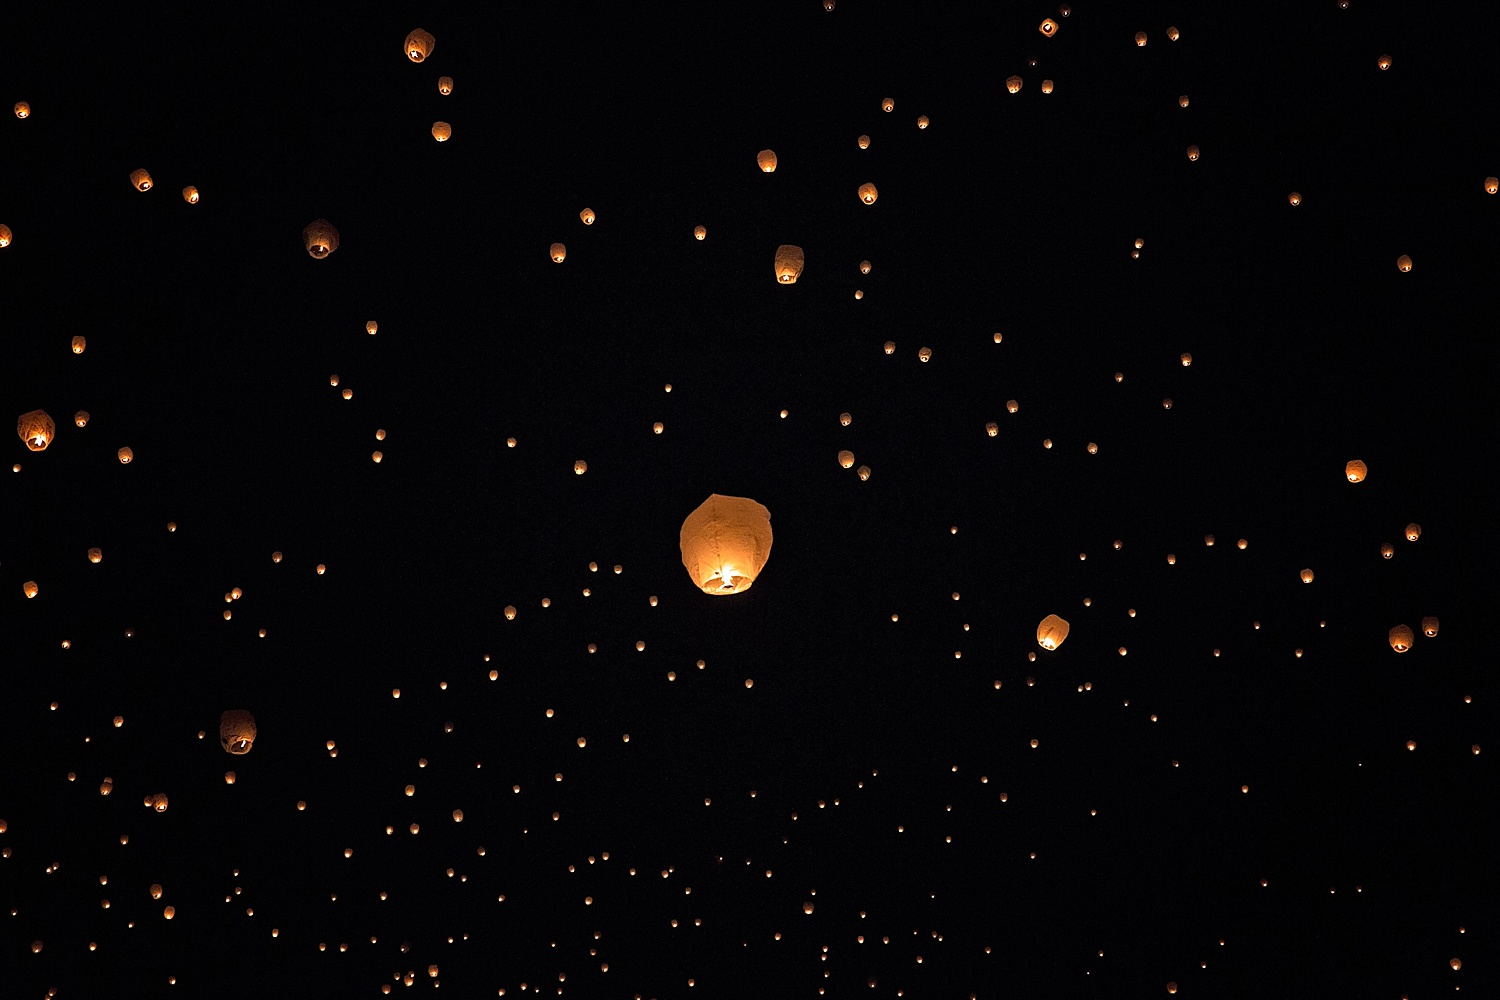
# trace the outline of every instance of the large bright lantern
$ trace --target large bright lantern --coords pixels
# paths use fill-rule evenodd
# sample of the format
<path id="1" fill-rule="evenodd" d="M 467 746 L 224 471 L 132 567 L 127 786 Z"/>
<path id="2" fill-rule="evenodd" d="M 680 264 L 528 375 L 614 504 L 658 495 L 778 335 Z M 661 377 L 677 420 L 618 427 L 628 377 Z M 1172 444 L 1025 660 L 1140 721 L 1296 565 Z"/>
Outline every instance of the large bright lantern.
<path id="1" fill-rule="evenodd" d="M 749 589 L 767 561 L 773 540 L 769 511 L 765 506 L 749 498 L 713 494 L 684 520 L 680 534 L 680 549 L 683 563 L 693 581 L 703 592 L 713 595 L 735 594 Z"/>
<path id="2" fill-rule="evenodd" d="M 1052 650 L 1057 648 L 1067 637 L 1070 626 L 1068 622 L 1055 614 L 1050 614 L 1039 623 L 1037 630 L 1037 642 L 1045 649 Z"/>

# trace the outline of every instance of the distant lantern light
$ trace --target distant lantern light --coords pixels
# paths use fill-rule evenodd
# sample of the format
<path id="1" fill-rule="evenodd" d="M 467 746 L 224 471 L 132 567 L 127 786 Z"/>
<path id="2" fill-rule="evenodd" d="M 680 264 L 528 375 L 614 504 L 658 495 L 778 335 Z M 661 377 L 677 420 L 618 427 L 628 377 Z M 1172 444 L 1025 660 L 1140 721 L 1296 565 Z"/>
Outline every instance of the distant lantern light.
<path id="1" fill-rule="evenodd" d="M 705 593 L 718 596 L 740 593 L 751 587 L 766 564 L 773 544 L 773 536 L 768 509 L 753 499 L 712 494 L 685 518 L 680 531 L 680 551 L 683 564 L 694 584 Z"/>
<path id="2" fill-rule="evenodd" d="M 366 323 L 365 328 L 368 335 L 376 335 L 378 331 L 378 321 L 370 320 Z"/>
<path id="3" fill-rule="evenodd" d="M 449 76 L 441 76 L 438 82 L 438 89 L 440 94 L 446 96 L 451 95 L 454 87 L 453 78 Z"/>
<path id="4" fill-rule="evenodd" d="M 1134 40 L 1137 47 L 1142 47 L 1146 46 L 1148 40 L 1147 35 L 1144 31 L 1135 32 Z"/>
<path id="5" fill-rule="evenodd" d="M 1293 207 L 1301 205 L 1302 199 L 1301 192 L 1293 191 L 1288 194 L 1288 202 Z"/>
<path id="6" fill-rule="evenodd" d="M 1050 79 L 1044 79 L 1041 84 L 1041 93 L 1045 95 L 1049 95 L 1053 93 L 1054 89 L 1054 81 Z"/>
<path id="7" fill-rule="evenodd" d="M 117 449 L 117 458 L 121 464 L 128 464 L 134 459 L 133 449 L 127 446 Z"/>
<path id="8" fill-rule="evenodd" d="M 1178 40 L 1180 37 L 1180 33 L 1178 28 L 1174 26 L 1169 26 L 1166 33 L 1169 40 L 1174 41 Z"/>
<path id="9" fill-rule="evenodd" d="M 1042 21 L 1038 29 L 1040 33 L 1049 38 L 1054 36 L 1059 28 L 1058 23 L 1049 17 Z"/>
<path id="10" fill-rule="evenodd" d="M 1405 536 L 1408 541 L 1415 541 L 1419 539 L 1422 530 L 1419 524 L 1412 522 L 1407 525 L 1405 529 Z"/>
<path id="11" fill-rule="evenodd" d="M 81 335 L 76 335 L 71 338 L 71 349 L 74 354 L 82 354 L 86 348 L 86 338 Z"/>
<path id="12" fill-rule="evenodd" d="M 574 462 L 573 469 L 575 475 L 582 475 L 586 472 L 588 467 L 586 461 L 581 459 Z"/>
<path id="13" fill-rule="evenodd" d="M 1394 554 L 1394 546 L 1390 543 L 1382 543 L 1380 550 L 1381 556 L 1386 559 L 1391 559 Z"/>
<path id="14" fill-rule="evenodd" d="M 1413 265 L 1412 260 L 1410 256 L 1404 254 L 1398 257 L 1397 262 L 1398 270 L 1404 273 L 1411 272 Z"/>
<path id="15" fill-rule="evenodd" d="M 28 599 L 34 598 L 39 592 L 39 587 L 35 581 L 27 581 L 23 583 L 23 594 Z"/>
<path id="16" fill-rule="evenodd" d="M 852 423 L 852 415 L 848 412 L 842 412 L 839 416 L 839 422 L 841 426 L 850 426 Z"/>
<path id="17" fill-rule="evenodd" d="M 452 130 L 450 123 L 439 121 L 435 121 L 431 127 L 431 133 L 434 139 L 439 142 L 444 142 L 451 138 Z"/>
<path id="18" fill-rule="evenodd" d="M 418 28 L 412 30 L 406 37 L 404 44 L 404 50 L 408 58 L 415 63 L 420 63 L 430 56 L 435 46 L 435 37 L 422 29 Z"/>
<path id="19" fill-rule="evenodd" d="M 75 426 L 82 428 L 87 424 L 90 418 L 90 414 L 84 410 L 75 411 L 74 418 Z"/>
<path id="20" fill-rule="evenodd" d="M 931 360 L 932 352 L 931 348 L 923 346 L 918 352 L 918 357 L 919 361 L 925 363 Z"/>
<path id="21" fill-rule="evenodd" d="M 998 423 L 991 421 L 986 423 L 985 428 L 986 432 L 989 437 L 996 437 L 998 434 Z"/>
<path id="22" fill-rule="evenodd" d="M 189 204 L 197 204 L 200 199 L 200 191 L 194 186 L 190 185 L 182 188 L 182 195 L 185 201 Z"/>
<path id="23" fill-rule="evenodd" d="M 130 172 L 129 176 L 130 182 L 137 190 L 142 192 L 149 191 L 154 183 L 148 171 L 143 168 L 138 168 Z"/>
<path id="24" fill-rule="evenodd" d="M 253 716 L 249 711 L 239 709 L 225 711 L 221 714 L 219 730 L 222 749 L 233 755 L 243 755 L 250 752 L 257 734 L 256 724 Z"/>
<path id="25" fill-rule="evenodd" d="M 1313 582 L 1314 578 L 1314 573 L 1312 569 L 1308 568 L 1304 568 L 1300 574 L 1301 583 L 1309 584 Z"/>
<path id="26" fill-rule="evenodd" d="M 1430 638 L 1437 636 L 1439 629 L 1439 619 L 1435 616 L 1425 616 L 1422 620 L 1421 626 L 1424 635 Z"/>
<path id="27" fill-rule="evenodd" d="M 1195 161 L 1199 159 L 1200 153 L 1199 147 L 1196 145 L 1191 145 L 1186 149 L 1187 156 L 1190 161 Z"/>
<path id="28" fill-rule="evenodd" d="M 1054 650 L 1064 642 L 1070 630 L 1070 625 L 1066 620 L 1055 614 L 1049 614 L 1038 625 L 1036 635 L 1038 644 L 1043 648 L 1049 650 Z"/>
<path id="29" fill-rule="evenodd" d="M 775 171 L 777 166 L 777 155 L 772 149 L 763 149 L 757 153 L 756 160 L 757 164 L 763 173 L 771 173 Z"/>
<path id="30" fill-rule="evenodd" d="M 1387 54 L 1381 54 L 1377 59 L 1377 65 L 1379 70 L 1384 71 L 1389 69 L 1392 64 L 1391 56 Z"/>
<path id="31" fill-rule="evenodd" d="M 1012 75 L 1006 79 L 1005 84 L 1009 93 L 1014 94 L 1019 93 L 1023 85 L 1023 79 L 1018 75 Z"/>
<path id="32" fill-rule="evenodd" d="M 871 141 L 869 135 L 863 134 L 857 138 L 858 149 L 868 149 Z"/>
<path id="33" fill-rule="evenodd" d="M 1500 177 L 1494 176 L 1485 177 L 1484 186 L 1484 190 L 1489 194 L 1495 194 L 1500 193 Z"/>
<path id="34" fill-rule="evenodd" d="M 865 274 L 871 273 L 872 265 L 869 260 L 860 260 L 859 267 L 860 273 Z"/>
<path id="35" fill-rule="evenodd" d="M 862 481 L 868 481 L 871 475 L 871 468 L 867 465 L 861 465 L 856 471 L 858 478 Z"/>
<path id="36" fill-rule="evenodd" d="M 54 420 L 43 410 L 40 409 L 21 414 L 17 422 L 17 432 L 30 451 L 37 452 L 44 451 L 55 437 L 56 429 Z"/>
<path id="37" fill-rule="evenodd" d="M 795 283 L 802 273 L 804 266 L 804 252 L 800 246 L 790 245 L 781 245 L 776 248 L 774 259 L 774 269 L 777 282 L 783 284 Z"/>
<path id="38" fill-rule="evenodd" d="M 517 609 L 513 606 L 508 605 L 503 609 L 504 617 L 508 620 L 515 620 L 517 613 Z"/>
<path id="39" fill-rule="evenodd" d="M 693 233 L 695 240 L 702 241 L 706 239 L 707 231 L 706 227 L 702 225 L 698 225 L 694 227 Z"/>
<path id="40" fill-rule="evenodd" d="M 1007 412 L 1014 414 L 1018 412 L 1019 406 L 1017 400 L 1012 399 L 1007 401 L 1006 406 Z"/>
<path id="41" fill-rule="evenodd" d="M 929 127 L 929 119 L 927 115 L 922 115 L 917 118 L 917 126 L 920 131 Z"/>
<path id="42" fill-rule="evenodd" d="M 1186 109 L 1190 103 L 1189 95 L 1183 94 L 1178 97 L 1179 106 Z"/>
<path id="43" fill-rule="evenodd" d="M 1414 640 L 1414 636 L 1411 628 L 1403 624 L 1393 627 L 1388 634 L 1389 644 L 1396 653 L 1404 653 L 1410 649 Z"/>
<path id="44" fill-rule="evenodd" d="M 1360 460 L 1351 460 L 1346 463 L 1345 474 L 1349 482 L 1354 483 L 1362 482 L 1366 477 L 1368 471 L 1366 463 Z"/>
<path id="45" fill-rule="evenodd" d="M 319 218 L 308 224 L 303 231 L 304 244 L 311 257 L 318 259 L 324 259 L 339 247 L 339 235 L 337 229 L 325 219 Z"/>
<path id="46" fill-rule="evenodd" d="M 1162 400 L 1162 405 L 1164 409 L 1168 410 L 1172 409 L 1173 405 L 1173 401 L 1171 397 L 1167 397 Z"/>
<path id="47" fill-rule="evenodd" d="M 1192 363 L 1192 355 L 1188 352 L 1184 352 L 1180 355 L 1179 359 L 1183 367 L 1189 367 Z"/>
<path id="48" fill-rule="evenodd" d="M 596 220 L 596 214 L 591 208 L 586 207 L 580 211 L 580 218 L 584 225 L 592 225 Z"/>
<path id="49" fill-rule="evenodd" d="M 859 186 L 857 194 L 860 200 L 867 205 L 873 204 L 878 199 L 878 192 L 875 185 L 870 182 L 865 182 Z"/>
<path id="50" fill-rule="evenodd" d="M 558 263 L 562 263 L 566 257 L 566 245 L 560 242 L 554 242 L 549 249 L 549 255 L 552 261 Z"/>
<path id="51" fill-rule="evenodd" d="M 31 110 L 29 103 L 23 100 L 15 103 L 13 107 L 13 111 L 18 119 L 25 119 L 30 116 Z"/>
<path id="52" fill-rule="evenodd" d="M 840 450 L 837 455 L 838 464 L 844 469 L 848 469 L 853 467 L 855 457 L 852 451 L 846 450 Z"/>
<path id="53" fill-rule="evenodd" d="M 893 355 L 896 349 L 896 345 L 894 341 L 886 341 L 883 346 L 884 353 L 888 355 Z"/>
<path id="54" fill-rule="evenodd" d="M 156 793 L 146 798 L 146 804 L 156 812 L 161 813 L 167 811 L 169 804 L 168 796 L 164 793 Z"/>
<path id="55" fill-rule="evenodd" d="M 864 294 L 862 290 L 856 289 L 854 293 L 854 298 L 857 300 L 862 300 Z"/>
<path id="56" fill-rule="evenodd" d="M 888 113 L 893 111 L 894 107 L 894 100 L 890 97 L 882 98 L 881 106 L 883 111 Z"/>
<path id="57" fill-rule="evenodd" d="M 87 550 L 87 557 L 90 563 L 97 564 L 102 561 L 102 549 L 98 547 L 92 547 Z"/>
<path id="58" fill-rule="evenodd" d="M 9 246 L 13 238 L 13 231 L 6 225 L 0 223 L 0 249 Z"/>

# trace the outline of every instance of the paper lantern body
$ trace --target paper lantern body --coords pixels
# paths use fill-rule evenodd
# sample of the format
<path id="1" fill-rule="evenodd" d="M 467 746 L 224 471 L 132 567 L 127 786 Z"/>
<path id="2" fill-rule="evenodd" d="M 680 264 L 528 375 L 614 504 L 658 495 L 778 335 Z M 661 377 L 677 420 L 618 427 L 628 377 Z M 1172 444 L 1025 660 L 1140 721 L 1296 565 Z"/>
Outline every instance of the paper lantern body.
<path id="1" fill-rule="evenodd" d="M 713 494 L 684 520 L 680 533 L 680 546 L 682 561 L 694 584 L 707 594 L 719 596 L 743 592 L 750 588 L 767 561 L 773 541 L 769 510 L 750 498 Z"/>
<path id="2" fill-rule="evenodd" d="M 786 284 L 795 283 L 799 278 L 804 266 L 804 254 L 801 246 L 789 245 L 779 245 L 775 253 L 774 263 L 776 279 L 779 283 Z"/>
<path id="3" fill-rule="evenodd" d="M 1039 623 L 1037 630 L 1037 642 L 1045 649 L 1052 650 L 1057 648 L 1067 637 L 1070 627 L 1069 623 L 1058 615 L 1050 614 Z"/>
<path id="4" fill-rule="evenodd" d="M 220 733 L 221 745 L 226 752 L 236 755 L 242 755 L 250 752 L 257 734 L 256 724 L 253 715 L 245 710 L 226 710 L 221 714 L 220 725 Z"/>

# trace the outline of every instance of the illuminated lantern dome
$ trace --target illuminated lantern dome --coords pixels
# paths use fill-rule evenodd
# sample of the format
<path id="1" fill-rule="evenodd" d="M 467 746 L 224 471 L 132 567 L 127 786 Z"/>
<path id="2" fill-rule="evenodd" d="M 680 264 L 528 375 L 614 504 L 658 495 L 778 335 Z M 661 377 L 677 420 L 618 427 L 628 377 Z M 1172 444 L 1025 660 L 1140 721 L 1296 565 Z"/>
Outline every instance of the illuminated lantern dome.
<path id="1" fill-rule="evenodd" d="M 1018 93 L 1022 87 L 1023 81 L 1019 75 L 1012 75 L 1006 79 L 1006 86 L 1009 93 L 1014 94 Z"/>
<path id="2" fill-rule="evenodd" d="M 1392 628 L 1389 632 L 1389 642 L 1392 649 L 1399 653 L 1404 653 L 1410 649 L 1414 640 L 1413 631 L 1407 626 L 1403 624 Z"/>
<path id="3" fill-rule="evenodd" d="M 680 548 L 683 563 L 694 583 L 705 593 L 715 595 L 735 594 L 749 589 L 767 561 L 773 540 L 769 510 L 753 499 L 713 494 L 684 520 L 680 534 Z"/>
<path id="4" fill-rule="evenodd" d="M 706 227 L 702 225 L 698 225 L 694 227 L 693 234 L 696 240 L 702 241 L 706 239 L 707 231 Z"/>
<path id="5" fill-rule="evenodd" d="M 76 335 L 71 338 L 71 349 L 74 354 L 82 354 L 86 348 L 86 338 L 81 335 Z"/>
<path id="6" fill-rule="evenodd" d="M 43 410 L 39 409 L 22 414 L 18 419 L 17 428 L 18 434 L 25 443 L 29 450 L 36 452 L 45 451 L 55 435 L 56 429 L 53 419 Z"/>
<path id="7" fill-rule="evenodd" d="M 251 749 L 257 733 L 256 723 L 252 714 L 245 710 L 226 710 L 221 714 L 220 725 L 220 735 L 221 745 L 226 752 L 236 755 L 247 754 Z"/>
<path id="8" fill-rule="evenodd" d="M 1397 258 L 1397 265 L 1399 270 L 1404 273 L 1412 271 L 1412 260 L 1410 256 L 1404 254 Z"/>
<path id="9" fill-rule="evenodd" d="M 1040 623 L 1037 628 L 1037 640 L 1042 649 L 1053 650 L 1060 646 L 1069 633 L 1070 625 L 1066 620 L 1055 614 L 1049 614 Z"/>
<path id="10" fill-rule="evenodd" d="M 1428 637 L 1434 637 L 1438 634 L 1439 628 L 1439 619 L 1435 616 L 1427 616 L 1422 619 L 1422 630 L 1424 635 Z"/>
<path id="11" fill-rule="evenodd" d="M 1301 571 L 1300 578 L 1304 584 L 1310 584 L 1314 578 L 1314 573 L 1310 568 L 1306 568 Z"/>
<path id="12" fill-rule="evenodd" d="M 13 109 L 15 114 L 18 119 L 24 119 L 30 116 L 31 111 L 29 103 L 25 101 L 19 101 L 14 104 Z"/>
<path id="13" fill-rule="evenodd" d="M 1345 471 L 1348 481 L 1352 483 L 1357 483 L 1361 482 L 1366 478 L 1367 472 L 1367 464 L 1360 460 L 1351 460 L 1346 465 Z"/>
<path id="14" fill-rule="evenodd" d="M 438 82 L 438 89 L 440 94 L 446 96 L 452 94 L 454 85 L 452 77 L 446 76 L 441 76 Z"/>
<path id="15" fill-rule="evenodd" d="M 150 190 L 153 182 L 149 173 L 143 168 L 137 168 L 130 173 L 130 183 L 138 190 L 144 192 Z"/>
<path id="16" fill-rule="evenodd" d="M 1485 177 L 1484 190 L 1489 194 L 1495 194 L 1500 193 L 1500 177 L 1493 176 Z"/>
<path id="17" fill-rule="evenodd" d="M 320 218 L 307 225 L 303 230 L 304 244 L 310 255 L 316 259 L 323 259 L 336 250 L 339 245 L 339 235 L 337 229 L 325 219 Z"/>
<path id="18" fill-rule="evenodd" d="M 777 283 L 789 284 L 797 281 L 804 267 L 804 254 L 801 246 L 789 245 L 779 245 L 775 253 L 774 264 Z"/>
<path id="19" fill-rule="evenodd" d="M 894 107 L 894 102 L 893 98 L 887 97 L 882 99 L 882 110 L 888 113 L 893 111 Z"/>
<path id="20" fill-rule="evenodd" d="M 580 220 L 586 225 L 592 225 L 596 219 L 596 214 L 591 208 L 586 207 L 580 211 Z"/>
<path id="21" fill-rule="evenodd" d="M 1200 153 L 1199 147 L 1196 145 L 1190 145 L 1187 149 L 1187 156 L 1190 161 L 1195 161 L 1199 159 Z"/>
<path id="22" fill-rule="evenodd" d="M 433 123 L 431 129 L 431 133 L 434 139 L 439 142 L 445 142 L 451 137 L 452 131 L 450 123 L 438 121 Z"/>
<path id="23" fill-rule="evenodd" d="M 1038 30 L 1045 36 L 1049 37 L 1053 37 L 1058 29 L 1058 23 L 1049 17 L 1045 19 L 1040 25 Z"/>
<path id="24" fill-rule="evenodd" d="M 405 39 L 404 50 L 409 59 L 415 63 L 420 63 L 430 56 L 435 46 L 435 38 L 429 33 L 419 28 L 411 31 Z"/>
<path id="25" fill-rule="evenodd" d="M 775 151 L 768 149 L 763 149 L 757 155 L 757 164 L 763 172 L 770 173 L 776 171 L 777 161 L 777 157 Z"/>
<path id="26" fill-rule="evenodd" d="M 12 230 L 6 225 L 0 223 L 0 248 L 8 246 L 11 242 L 13 238 Z"/>
<path id="27" fill-rule="evenodd" d="M 1294 207 L 1300 205 L 1302 198 L 1299 192 L 1294 191 L 1289 193 L 1288 199 L 1289 204 Z"/>
<path id="28" fill-rule="evenodd" d="M 566 257 L 566 249 L 565 244 L 558 242 L 552 244 L 549 249 L 549 255 L 554 262 L 560 263 L 564 261 Z"/>
<path id="29" fill-rule="evenodd" d="M 189 185 L 182 190 L 182 195 L 185 201 L 190 204 L 197 204 L 200 199 L 200 192 L 195 186 Z"/>
<path id="30" fill-rule="evenodd" d="M 867 205 L 873 204 L 878 199 L 878 193 L 874 184 L 869 181 L 860 185 L 858 189 L 858 195 L 861 201 Z"/>

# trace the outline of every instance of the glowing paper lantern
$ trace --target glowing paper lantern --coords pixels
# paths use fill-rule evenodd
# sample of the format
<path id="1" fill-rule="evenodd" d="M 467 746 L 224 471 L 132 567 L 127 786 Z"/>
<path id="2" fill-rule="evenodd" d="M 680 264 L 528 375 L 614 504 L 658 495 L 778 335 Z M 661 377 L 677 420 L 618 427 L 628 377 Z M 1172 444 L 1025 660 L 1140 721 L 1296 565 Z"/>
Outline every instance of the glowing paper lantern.
<path id="1" fill-rule="evenodd" d="M 419 28 L 411 31 L 406 37 L 404 44 L 404 50 L 408 58 L 415 63 L 423 62 L 432 52 L 435 47 L 435 38 L 429 33 Z"/>
<path id="2" fill-rule="evenodd" d="M 777 165 L 777 155 L 772 149 L 763 149 L 757 154 L 756 161 L 759 167 L 763 172 L 768 173 L 775 172 Z"/>
<path id="3" fill-rule="evenodd" d="M 308 224 L 303 231 L 304 245 L 310 255 L 316 259 L 323 259 L 336 250 L 339 245 L 339 235 L 337 229 L 325 219 L 319 218 Z"/>
<path id="4" fill-rule="evenodd" d="M 1389 630 L 1388 637 L 1391 648 L 1398 653 L 1404 653 L 1410 649 L 1414 640 L 1414 634 L 1408 626 L 1401 624 Z"/>
<path id="5" fill-rule="evenodd" d="M 451 95 L 454 85 L 452 77 L 446 76 L 439 77 L 438 86 L 439 93 L 444 96 Z"/>
<path id="6" fill-rule="evenodd" d="M 37 452 L 44 451 L 52 441 L 56 431 L 55 423 L 44 410 L 39 409 L 24 413 L 18 418 L 17 427 L 18 434 L 30 451 Z"/>
<path id="7" fill-rule="evenodd" d="M 1404 273 L 1410 272 L 1413 266 L 1411 256 L 1403 254 L 1397 260 L 1397 266 L 1400 271 Z"/>
<path id="8" fill-rule="evenodd" d="M 586 225 L 592 225 L 596 219 L 596 214 L 591 208 L 585 207 L 580 213 L 580 220 Z"/>
<path id="9" fill-rule="evenodd" d="M 767 561 L 773 541 L 769 510 L 750 498 L 713 494 L 684 520 L 680 533 L 680 549 L 683 563 L 695 585 L 709 595 L 725 595 L 743 592 L 750 588 Z"/>
<path id="10" fill-rule="evenodd" d="M 1066 638 L 1069 632 L 1070 626 L 1066 620 L 1055 614 L 1049 614 L 1039 623 L 1036 634 L 1038 644 L 1048 650 L 1055 650 Z"/>
<path id="11" fill-rule="evenodd" d="M 439 142 L 445 142 L 451 137 L 452 129 L 449 123 L 441 121 L 433 122 L 431 129 L 431 133 L 434 139 Z"/>
<path id="12" fill-rule="evenodd" d="M 706 239 L 707 231 L 706 227 L 702 225 L 698 225 L 694 227 L 693 233 L 695 240 L 702 241 Z"/>
<path id="13" fill-rule="evenodd" d="M 200 192 L 195 186 L 189 185 L 182 190 L 182 195 L 185 201 L 190 204 L 197 204 L 200 199 Z"/>
<path id="14" fill-rule="evenodd" d="M 858 195 L 863 204 L 869 205 L 874 203 L 878 197 L 878 192 L 874 184 L 870 182 L 865 182 L 858 187 Z"/>
<path id="15" fill-rule="evenodd" d="M 1422 620 L 1422 630 L 1424 635 L 1428 637 L 1434 637 L 1438 634 L 1439 628 L 1439 619 L 1435 616 L 1425 616 Z"/>
<path id="16" fill-rule="evenodd" d="M 786 284 L 795 283 L 799 278 L 804 266 L 804 252 L 800 246 L 790 245 L 781 245 L 776 250 L 774 260 L 775 275 L 778 283 Z"/>
<path id="17" fill-rule="evenodd" d="M 1022 87 L 1023 83 L 1022 78 L 1018 75 L 1012 75 L 1005 81 L 1008 92 L 1012 94 L 1018 93 Z"/>
<path id="18" fill-rule="evenodd" d="M 133 187 L 140 191 L 144 192 L 150 190 L 153 183 L 150 174 L 143 168 L 138 168 L 129 173 L 130 181 Z"/>
<path id="19" fill-rule="evenodd" d="M 552 260 L 557 263 L 563 262 L 566 257 L 566 249 L 565 244 L 558 242 L 552 244 L 549 249 L 549 254 Z"/>
<path id="20" fill-rule="evenodd" d="M 6 247 L 12 242 L 13 236 L 12 230 L 6 225 L 0 223 L 0 248 Z"/>
<path id="21" fill-rule="evenodd" d="M 1367 472 L 1367 464 L 1360 460 L 1352 460 L 1346 463 L 1345 474 L 1349 482 L 1354 483 L 1362 482 L 1366 478 Z"/>
<path id="22" fill-rule="evenodd" d="M 1288 196 L 1288 201 L 1290 205 L 1294 207 L 1300 205 L 1302 200 L 1300 193 L 1296 191 L 1291 191 Z"/>
<path id="23" fill-rule="evenodd" d="M 227 710 L 222 713 L 219 726 L 221 745 L 226 752 L 236 755 L 242 755 L 250 752 L 257 734 L 257 728 L 253 715 L 247 710 Z"/>

